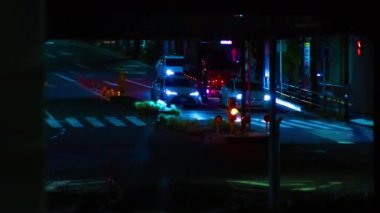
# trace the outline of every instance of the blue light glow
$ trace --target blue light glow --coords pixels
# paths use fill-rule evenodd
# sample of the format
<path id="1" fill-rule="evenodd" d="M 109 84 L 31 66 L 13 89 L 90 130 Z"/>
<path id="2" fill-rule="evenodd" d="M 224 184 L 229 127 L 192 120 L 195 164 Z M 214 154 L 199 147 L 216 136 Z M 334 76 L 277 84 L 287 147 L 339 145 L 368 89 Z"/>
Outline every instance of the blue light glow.
<path id="1" fill-rule="evenodd" d="M 321 77 L 322 75 L 323 74 L 317 73 L 317 77 Z"/>
<path id="2" fill-rule="evenodd" d="M 178 95 L 178 93 L 173 91 L 167 90 L 166 89 L 166 93 L 165 91 L 166 95 L 170 96 L 171 95 Z"/>
<path id="3" fill-rule="evenodd" d="M 190 93 L 190 96 L 199 96 L 199 92 L 197 91 Z"/>
<path id="4" fill-rule="evenodd" d="M 311 59 L 310 54 L 310 42 L 305 42 L 304 45 L 304 66 L 309 67 L 310 67 L 310 57 Z"/>
<path id="5" fill-rule="evenodd" d="M 294 110 L 300 112 L 301 112 L 301 107 L 299 106 L 297 106 L 291 103 L 284 101 L 280 99 L 276 98 L 276 103 L 278 104 Z"/>
<path id="6" fill-rule="evenodd" d="M 271 99 L 270 96 L 271 95 L 264 95 L 264 101 L 269 101 Z"/>
<path id="7" fill-rule="evenodd" d="M 166 69 L 166 74 L 167 76 L 174 75 L 174 72 L 172 70 L 168 69 L 167 71 Z"/>
<path id="8" fill-rule="evenodd" d="M 239 100 L 243 99 L 242 98 L 242 94 L 240 93 L 236 95 L 236 99 Z"/>
<path id="9" fill-rule="evenodd" d="M 350 141 L 337 141 L 337 143 L 342 144 L 354 144 L 354 142 Z"/>
<path id="10" fill-rule="evenodd" d="M 232 41 L 230 40 L 222 40 L 221 39 L 220 44 L 227 45 L 231 45 L 232 43 Z"/>

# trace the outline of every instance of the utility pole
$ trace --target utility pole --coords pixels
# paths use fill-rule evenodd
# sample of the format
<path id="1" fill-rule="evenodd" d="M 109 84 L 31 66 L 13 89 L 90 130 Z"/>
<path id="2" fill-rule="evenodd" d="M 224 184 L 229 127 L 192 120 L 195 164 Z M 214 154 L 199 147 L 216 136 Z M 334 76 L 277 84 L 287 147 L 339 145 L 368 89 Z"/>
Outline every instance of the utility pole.
<path id="1" fill-rule="evenodd" d="M 347 121 L 349 120 L 348 104 L 349 96 L 349 55 L 349 35 L 345 33 L 344 38 L 343 50 L 344 52 L 344 120 Z"/>
<path id="2" fill-rule="evenodd" d="M 242 111 L 241 115 L 245 115 L 246 96 L 246 75 L 245 64 L 246 60 L 245 57 L 246 47 L 244 39 L 240 41 L 240 50 L 241 54 L 240 55 L 241 73 L 242 92 L 241 107 L 241 111 Z"/>
<path id="3" fill-rule="evenodd" d="M 272 209 L 277 207 L 279 201 L 280 179 L 280 146 L 278 138 L 278 132 L 276 114 L 276 71 L 275 67 L 276 61 L 276 40 L 273 33 L 270 38 L 270 97 L 271 95 L 270 104 L 270 125 L 269 148 L 269 179 L 270 177 L 269 184 L 269 204 Z"/>
<path id="4" fill-rule="evenodd" d="M 280 85 L 280 93 L 282 98 L 282 92 L 283 78 L 282 80 L 283 76 L 283 52 L 282 45 L 282 41 L 280 38 L 279 43 L 279 69 Z"/>

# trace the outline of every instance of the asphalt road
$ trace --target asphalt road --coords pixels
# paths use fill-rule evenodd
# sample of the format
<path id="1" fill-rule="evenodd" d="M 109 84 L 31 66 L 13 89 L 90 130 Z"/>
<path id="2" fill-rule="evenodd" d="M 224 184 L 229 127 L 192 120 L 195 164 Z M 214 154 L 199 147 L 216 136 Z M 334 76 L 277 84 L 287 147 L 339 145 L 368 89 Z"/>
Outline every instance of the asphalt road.
<path id="1" fill-rule="evenodd" d="M 256 203 L 261 206 L 267 197 L 267 144 L 205 144 L 202 137 L 171 130 L 156 124 L 154 117 L 142 116 L 132 109 L 106 99 L 93 90 L 87 88 L 79 83 L 79 79 L 88 78 L 115 83 L 118 77 L 111 71 L 120 70 L 127 72 L 127 79 L 135 83 L 127 82 L 129 95 L 142 99 L 146 96 L 151 79 L 150 68 L 136 61 L 127 60 L 103 50 L 96 55 L 92 47 L 68 41 L 56 41 L 46 49 L 46 77 L 44 106 L 45 110 L 44 121 L 46 125 L 45 132 L 48 154 L 47 175 L 48 185 L 55 181 L 79 179 L 112 177 L 119 183 L 123 193 L 121 200 L 112 207 L 126 210 L 199 211 L 213 210 Z M 356 125 L 307 117 L 303 115 L 288 112 L 281 114 L 286 122 L 281 130 L 281 167 L 284 196 L 293 200 L 293 192 L 308 193 L 305 200 L 311 201 L 310 197 L 316 196 L 324 192 L 332 196 L 341 196 L 354 194 L 362 197 L 372 193 L 372 164 L 373 160 L 372 145 L 372 129 Z M 194 116 L 210 118 L 224 110 L 206 107 L 201 109 L 188 109 L 183 111 L 183 116 L 190 118 Z M 265 131 L 265 125 L 261 120 L 263 113 L 253 113 L 253 128 L 257 131 Z M 66 205 L 78 206 L 81 202 L 77 200 Z M 91 51 L 94 55 L 86 55 Z M 51 209 L 59 208 L 52 205 Z M 52 203 L 59 202 L 52 199 Z"/>

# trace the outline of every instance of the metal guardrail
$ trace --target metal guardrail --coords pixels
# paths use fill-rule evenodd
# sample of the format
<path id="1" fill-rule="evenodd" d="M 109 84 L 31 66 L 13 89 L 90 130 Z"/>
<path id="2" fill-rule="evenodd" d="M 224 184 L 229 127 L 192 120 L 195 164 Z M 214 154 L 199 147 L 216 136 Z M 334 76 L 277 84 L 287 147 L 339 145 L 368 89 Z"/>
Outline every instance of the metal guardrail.
<path id="1" fill-rule="evenodd" d="M 284 83 L 282 83 L 280 88 L 278 87 L 276 93 L 289 100 L 298 102 L 300 104 L 307 107 L 316 107 L 325 111 L 331 111 L 340 114 L 343 112 L 345 101 L 346 96 L 344 86 L 340 85 L 326 84 L 325 85 L 324 91 L 320 92 L 313 91 L 296 86 Z M 322 89 L 323 85 L 319 84 L 318 86 Z M 349 102 L 348 105 L 352 105 Z"/>

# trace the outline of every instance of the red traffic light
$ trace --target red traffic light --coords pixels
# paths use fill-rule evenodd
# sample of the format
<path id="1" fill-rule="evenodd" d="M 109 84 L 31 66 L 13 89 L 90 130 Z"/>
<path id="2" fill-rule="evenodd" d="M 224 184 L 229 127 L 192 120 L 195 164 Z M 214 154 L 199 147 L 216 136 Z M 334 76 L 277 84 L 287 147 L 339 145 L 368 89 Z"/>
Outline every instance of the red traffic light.
<path id="1" fill-rule="evenodd" d="M 239 112 L 237 108 L 231 108 L 228 112 L 228 118 L 230 122 L 234 122 L 236 120 L 237 116 L 237 115 Z"/>
<path id="2" fill-rule="evenodd" d="M 363 52 L 363 45 L 361 40 L 357 40 L 356 43 L 356 51 L 358 56 L 361 56 Z"/>
<path id="3" fill-rule="evenodd" d="M 218 124 L 222 122 L 222 116 L 218 115 L 214 117 L 216 118 L 214 120 L 216 124 Z"/>
<path id="4" fill-rule="evenodd" d="M 251 121 L 251 117 L 249 115 L 246 115 L 242 116 L 242 120 L 241 118 L 243 125 L 249 124 Z"/>
<path id="5" fill-rule="evenodd" d="M 266 123 L 270 122 L 270 116 L 271 115 L 267 114 L 266 115 L 265 114 L 263 118 Z"/>

